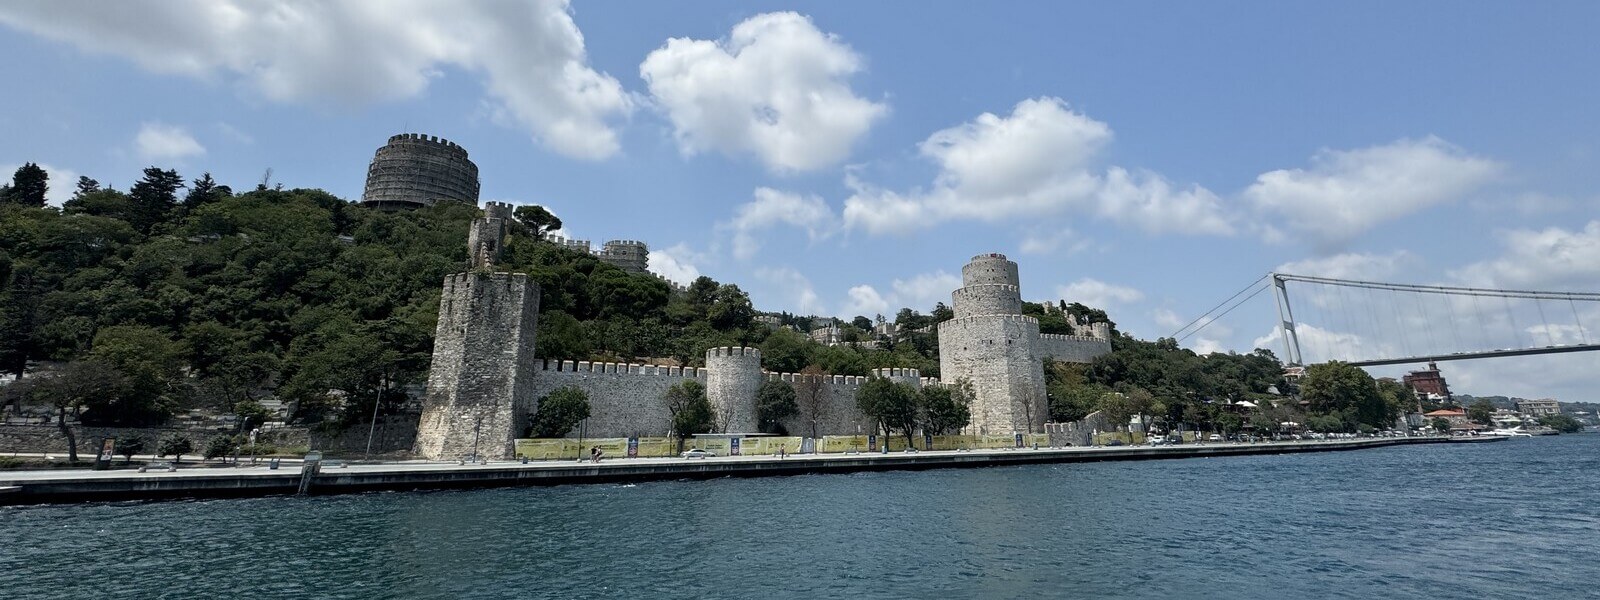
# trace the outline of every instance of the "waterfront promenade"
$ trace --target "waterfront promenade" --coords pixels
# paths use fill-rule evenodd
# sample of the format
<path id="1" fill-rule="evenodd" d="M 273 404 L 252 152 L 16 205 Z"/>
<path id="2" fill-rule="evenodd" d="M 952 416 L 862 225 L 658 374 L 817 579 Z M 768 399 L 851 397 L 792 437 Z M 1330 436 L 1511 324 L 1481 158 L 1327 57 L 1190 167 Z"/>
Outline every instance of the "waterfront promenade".
<path id="1" fill-rule="evenodd" d="M 1256 443 L 1219 443 L 1153 447 L 1147 446 L 997 449 L 962 451 L 790 455 L 784 459 L 769 455 L 702 458 L 609 458 L 597 463 L 584 461 L 492 462 L 481 464 L 418 462 L 359 464 L 325 461 L 317 473 L 305 473 L 299 465 L 287 464 L 274 471 L 263 464 L 253 466 L 182 468 L 172 472 L 152 469 L 142 474 L 136 470 L 49 470 L 0 473 L 0 504 L 24 504 L 151 499 L 245 497 L 303 493 L 322 494 L 689 479 L 774 476 L 868 471 L 967 468 L 1050 463 L 1199 458 L 1357 450 L 1402 445 L 1494 442 L 1504 438 L 1411 437 Z"/>

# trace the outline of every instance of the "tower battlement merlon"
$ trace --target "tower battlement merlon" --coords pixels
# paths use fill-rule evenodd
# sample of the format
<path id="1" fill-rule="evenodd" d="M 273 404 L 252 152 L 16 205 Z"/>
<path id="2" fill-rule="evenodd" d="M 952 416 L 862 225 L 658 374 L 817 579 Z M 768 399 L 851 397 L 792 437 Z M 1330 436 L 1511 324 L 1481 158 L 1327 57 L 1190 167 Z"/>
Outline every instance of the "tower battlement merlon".
<path id="1" fill-rule="evenodd" d="M 505 221 L 509 221 L 513 218 L 514 206 L 510 203 L 494 201 L 488 201 L 484 203 L 483 213 L 485 218 L 497 218 Z"/>

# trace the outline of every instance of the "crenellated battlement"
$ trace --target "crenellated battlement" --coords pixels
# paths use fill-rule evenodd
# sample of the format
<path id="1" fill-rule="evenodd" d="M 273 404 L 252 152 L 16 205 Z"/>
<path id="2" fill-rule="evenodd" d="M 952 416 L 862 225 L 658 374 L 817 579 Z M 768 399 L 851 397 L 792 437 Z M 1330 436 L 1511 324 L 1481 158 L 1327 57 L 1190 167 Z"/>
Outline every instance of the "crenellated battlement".
<path id="1" fill-rule="evenodd" d="M 707 350 L 707 358 L 716 357 L 751 357 L 759 360 L 761 354 L 757 347 L 715 347 Z"/>
<path id="2" fill-rule="evenodd" d="M 842 375 L 793 373 L 783 373 L 763 371 L 764 378 L 768 381 L 777 381 L 789 383 L 818 383 L 824 385 L 847 387 L 859 387 L 871 379 L 871 377 Z"/>
<path id="3" fill-rule="evenodd" d="M 620 363 L 565 360 L 537 359 L 535 365 L 539 371 L 563 373 L 635 375 L 697 379 L 706 377 L 707 369 L 702 368 Z"/>
<path id="4" fill-rule="evenodd" d="M 873 377 L 885 378 L 908 379 L 921 379 L 920 370 L 908 368 L 882 368 L 872 370 Z"/>
<path id="5" fill-rule="evenodd" d="M 1096 342 L 1105 341 L 1104 338 L 1088 335 L 1047 334 L 1040 334 L 1041 341 L 1081 341 Z"/>
<path id="6" fill-rule="evenodd" d="M 1038 320 L 1034 317 L 1024 315 L 1006 314 L 995 314 L 993 315 L 978 315 L 953 318 L 939 323 L 941 330 L 945 325 L 952 324 L 966 324 L 979 321 L 988 322 L 999 321 L 1020 323 L 1038 325 Z"/>
<path id="7" fill-rule="evenodd" d="M 484 203 L 483 209 L 485 218 L 496 218 L 508 221 L 512 219 L 514 210 L 514 206 L 510 203 L 494 201 L 489 201 Z"/>
<path id="8" fill-rule="evenodd" d="M 467 151 L 456 143 L 440 137 L 417 133 L 404 133 L 391 136 L 388 140 L 388 145 L 423 145 L 440 147 L 459 154 L 463 159 L 468 156 Z"/>

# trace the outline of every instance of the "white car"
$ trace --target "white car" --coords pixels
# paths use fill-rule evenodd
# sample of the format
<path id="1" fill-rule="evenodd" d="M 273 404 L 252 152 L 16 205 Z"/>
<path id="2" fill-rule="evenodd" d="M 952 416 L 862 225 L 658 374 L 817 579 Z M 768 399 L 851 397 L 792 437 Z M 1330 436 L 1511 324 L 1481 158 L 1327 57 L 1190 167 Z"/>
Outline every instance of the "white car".
<path id="1" fill-rule="evenodd" d="M 681 454 L 682 458 L 706 458 L 715 457 L 716 453 L 703 449 L 695 448 L 686 451 Z"/>
<path id="2" fill-rule="evenodd" d="M 1214 433 L 1208 436 L 1207 439 L 1209 441 L 1222 441 L 1222 435 Z"/>

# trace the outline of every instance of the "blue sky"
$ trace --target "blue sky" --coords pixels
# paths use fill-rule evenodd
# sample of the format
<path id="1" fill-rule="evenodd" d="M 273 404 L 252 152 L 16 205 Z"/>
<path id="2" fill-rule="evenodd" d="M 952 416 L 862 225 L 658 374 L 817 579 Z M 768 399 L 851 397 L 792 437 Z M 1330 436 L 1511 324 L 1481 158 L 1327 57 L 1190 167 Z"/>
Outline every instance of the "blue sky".
<path id="1" fill-rule="evenodd" d="M 20 1 L 0 5 L 0 45 L 10 89 L 0 97 L 0 168 L 35 160 L 49 167 L 62 197 L 79 173 L 123 188 L 151 163 L 249 188 L 271 167 L 274 181 L 356 199 L 373 150 L 394 132 L 419 131 L 461 142 L 481 169 L 483 198 L 547 205 L 579 239 L 643 239 L 653 250 L 653 269 L 683 280 L 699 273 L 741 285 L 762 309 L 850 316 L 946 302 L 967 257 L 997 250 L 1020 262 L 1025 299 L 1079 301 L 1106 308 L 1123 329 L 1148 339 L 1168 334 L 1269 270 L 1416 283 L 1585 291 L 1600 289 L 1600 118 L 1600 58 L 1591 39 L 1600 11 L 1594 3 L 1418 3 L 1144 2 L 1092 5 L 1006 2 L 380 3 L 128 2 L 110 5 Z M 1572 355 L 1446 365 L 1460 392 L 1593 399 L 1600 357 Z M 1184 342 L 1201 351 L 1270 345 L 1275 310 L 1266 294 Z M 1394 351 L 1393 334 L 1315 307 L 1358 297 L 1308 297 L 1309 335 L 1364 351 Z M 1516 336 L 1600 336 L 1600 311 L 1535 331 L 1530 312 L 1484 325 L 1483 343 L 1500 347 Z"/>

